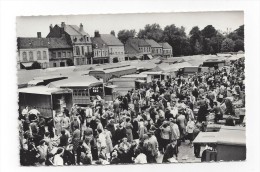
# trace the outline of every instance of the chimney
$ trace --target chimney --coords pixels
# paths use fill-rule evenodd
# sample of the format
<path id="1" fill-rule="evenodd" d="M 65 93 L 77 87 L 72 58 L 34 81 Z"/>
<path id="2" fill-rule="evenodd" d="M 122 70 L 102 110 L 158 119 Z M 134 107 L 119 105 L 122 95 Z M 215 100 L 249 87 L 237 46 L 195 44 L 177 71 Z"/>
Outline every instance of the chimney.
<path id="1" fill-rule="evenodd" d="M 37 38 L 41 38 L 41 32 L 37 32 Z"/>
<path id="2" fill-rule="evenodd" d="M 80 31 L 83 31 L 83 25 L 84 24 L 80 23 Z"/>
<path id="3" fill-rule="evenodd" d="M 64 37 L 65 33 L 65 22 L 61 22 L 61 26 L 60 31 L 61 36 Z"/>
<path id="4" fill-rule="evenodd" d="M 64 28 L 65 26 L 65 22 L 61 22 L 61 27 Z"/>
<path id="5" fill-rule="evenodd" d="M 100 35 L 98 30 L 97 29 L 94 33 L 94 37 L 100 37 Z"/>
<path id="6" fill-rule="evenodd" d="M 53 25 L 51 23 L 49 27 L 50 29 L 50 33 L 52 31 L 53 27 Z"/>

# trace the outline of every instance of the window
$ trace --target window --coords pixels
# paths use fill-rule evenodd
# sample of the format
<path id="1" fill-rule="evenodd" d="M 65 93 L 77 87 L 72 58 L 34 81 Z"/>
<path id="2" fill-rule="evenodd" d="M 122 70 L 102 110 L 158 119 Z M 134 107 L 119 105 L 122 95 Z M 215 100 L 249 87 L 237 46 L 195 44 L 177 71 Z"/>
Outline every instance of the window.
<path id="1" fill-rule="evenodd" d="M 41 52 L 39 51 L 37 51 L 37 59 L 40 60 L 41 60 Z"/>
<path id="2" fill-rule="evenodd" d="M 66 52 L 63 52 L 62 55 L 63 58 L 66 58 Z"/>
<path id="3" fill-rule="evenodd" d="M 58 58 L 61 58 L 61 52 L 58 52 Z"/>
<path id="4" fill-rule="evenodd" d="M 87 37 L 87 43 L 89 41 L 89 37 Z"/>
<path id="5" fill-rule="evenodd" d="M 32 61 L 33 61 L 33 52 L 31 50 L 29 53 L 29 60 Z"/>
<path id="6" fill-rule="evenodd" d="M 83 56 L 84 54 L 84 46 L 81 47 L 82 53 Z"/>
<path id="7" fill-rule="evenodd" d="M 56 52 L 52 52 L 52 58 L 56 58 Z M 43 55 L 43 59 L 44 57 L 44 51 L 46 55 L 46 52 L 44 50 Z"/>
<path id="8" fill-rule="evenodd" d="M 23 61 L 27 61 L 27 53 L 25 52 L 22 53 Z"/>
<path id="9" fill-rule="evenodd" d="M 43 59 L 47 59 L 47 52 L 45 51 L 43 51 Z M 55 57 L 56 57 L 56 56 L 55 55 Z"/>
<path id="10" fill-rule="evenodd" d="M 80 55 L 80 50 L 79 46 L 76 46 L 76 55 Z"/>
<path id="11" fill-rule="evenodd" d="M 88 45 L 87 47 L 87 53 L 91 52 L 90 51 L 90 47 Z M 88 38 L 88 37 L 87 36 L 87 38 Z"/>
<path id="12" fill-rule="evenodd" d="M 53 63 L 53 67 L 56 67 L 56 63 Z"/>
<path id="13" fill-rule="evenodd" d="M 69 52 L 67 52 L 68 58 L 71 58 L 71 53 Z"/>

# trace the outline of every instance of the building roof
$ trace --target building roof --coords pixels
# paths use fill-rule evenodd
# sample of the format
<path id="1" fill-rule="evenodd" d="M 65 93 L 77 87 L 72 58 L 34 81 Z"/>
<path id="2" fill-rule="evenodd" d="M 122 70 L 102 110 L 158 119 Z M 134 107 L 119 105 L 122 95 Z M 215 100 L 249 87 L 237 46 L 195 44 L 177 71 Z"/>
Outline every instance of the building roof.
<path id="1" fill-rule="evenodd" d="M 92 40 L 92 42 L 94 46 L 94 48 L 100 48 L 98 49 L 103 48 L 107 48 L 108 47 L 106 43 L 107 42 L 103 42 L 105 41 L 100 37 L 93 37 Z"/>
<path id="2" fill-rule="evenodd" d="M 18 37 L 17 42 L 18 49 L 23 49 L 40 48 L 58 49 L 63 48 L 72 48 L 68 43 L 65 38 L 38 38 L 22 37 Z"/>
<path id="3" fill-rule="evenodd" d="M 123 46 L 123 43 L 117 38 L 113 35 L 109 34 L 100 34 L 100 38 L 104 41 L 103 42 L 109 46 L 114 46 L 112 45 L 119 46 Z"/>
<path id="4" fill-rule="evenodd" d="M 90 35 L 83 30 L 85 29 L 80 30 L 80 28 L 76 25 L 65 25 L 64 30 L 65 32 L 72 36 L 82 35 L 86 35 L 88 36 Z M 60 27 L 61 27 L 61 25 L 57 25 Z"/>
<path id="5" fill-rule="evenodd" d="M 126 44 L 130 44 L 135 47 L 138 47 L 139 50 L 139 47 L 143 47 L 152 46 L 146 42 L 145 39 L 133 38 L 129 38 L 126 43 Z"/>
<path id="6" fill-rule="evenodd" d="M 21 93 L 37 94 L 45 95 L 49 95 L 61 93 L 71 93 L 71 91 L 63 89 L 57 88 L 49 88 L 45 86 L 34 86 L 36 87 L 31 87 L 18 89 L 18 92 Z"/>
<path id="7" fill-rule="evenodd" d="M 145 40 L 150 46 L 151 44 L 151 47 L 156 48 L 159 47 L 157 48 L 162 48 L 162 45 L 158 44 L 157 42 L 152 39 L 145 39 Z"/>
<path id="8" fill-rule="evenodd" d="M 164 49 L 172 49 L 172 46 L 170 45 L 166 42 L 161 42 L 163 43 L 159 43 L 163 48 Z"/>
<path id="9" fill-rule="evenodd" d="M 98 85 L 104 83 L 102 82 L 101 82 L 94 77 L 92 76 L 85 75 L 83 76 L 77 76 L 71 77 L 67 79 L 59 80 L 60 81 L 51 82 L 48 86 L 48 87 L 53 88 L 63 88 L 80 87 L 88 87 Z"/>
<path id="10" fill-rule="evenodd" d="M 128 54 L 136 54 L 141 53 L 141 52 L 138 47 L 138 45 L 129 43 L 126 43 L 125 46 L 125 53 Z"/>

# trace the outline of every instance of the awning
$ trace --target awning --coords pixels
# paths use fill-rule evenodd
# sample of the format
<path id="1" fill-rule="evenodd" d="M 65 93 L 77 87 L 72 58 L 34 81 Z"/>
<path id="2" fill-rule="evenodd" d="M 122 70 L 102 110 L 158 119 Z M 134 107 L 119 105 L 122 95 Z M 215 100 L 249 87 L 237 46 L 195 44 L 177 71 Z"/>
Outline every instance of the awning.
<path id="1" fill-rule="evenodd" d="M 147 81 L 143 80 L 136 80 L 136 82 L 145 83 Z"/>
<path id="2" fill-rule="evenodd" d="M 153 59 L 152 55 L 147 55 L 149 59 Z"/>
<path id="3" fill-rule="evenodd" d="M 25 63 L 21 63 L 25 68 L 30 67 L 32 66 L 33 62 L 29 62 Z"/>
<path id="4" fill-rule="evenodd" d="M 111 88 L 117 88 L 119 86 L 115 85 L 108 85 L 104 87 Z"/>
<path id="5" fill-rule="evenodd" d="M 28 82 L 28 85 L 36 85 L 44 81 L 42 80 L 32 80 Z"/>

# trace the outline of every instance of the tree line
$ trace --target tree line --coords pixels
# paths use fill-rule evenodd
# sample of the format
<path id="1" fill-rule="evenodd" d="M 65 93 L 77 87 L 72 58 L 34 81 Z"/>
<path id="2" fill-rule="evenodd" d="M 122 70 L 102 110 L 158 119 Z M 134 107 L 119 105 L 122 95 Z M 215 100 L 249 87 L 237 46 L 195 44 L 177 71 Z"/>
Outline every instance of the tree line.
<path id="1" fill-rule="evenodd" d="M 120 41 L 125 44 L 127 39 L 135 37 L 147 39 L 153 39 L 158 42 L 168 42 L 172 46 L 173 52 L 173 56 L 193 55 L 202 54 L 213 54 L 225 52 L 236 52 L 241 50 L 244 51 L 244 24 L 235 30 L 229 33 L 223 34 L 219 31 L 215 29 L 213 25 L 208 25 L 202 29 L 195 25 L 187 35 L 184 26 L 178 27 L 173 24 L 171 25 L 167 25 L 163 30 L 158 23 L 149 24 L 145 25 L 144 29 L 140 29 L 138 33 L 134 29 L 130 30 L 125 29 L 118 32 L 117 36 Z M 115 35 L 114 30 L 110 33 Z"/>

